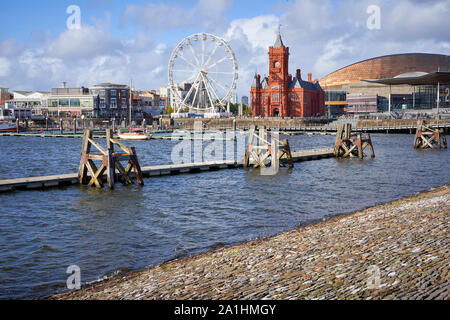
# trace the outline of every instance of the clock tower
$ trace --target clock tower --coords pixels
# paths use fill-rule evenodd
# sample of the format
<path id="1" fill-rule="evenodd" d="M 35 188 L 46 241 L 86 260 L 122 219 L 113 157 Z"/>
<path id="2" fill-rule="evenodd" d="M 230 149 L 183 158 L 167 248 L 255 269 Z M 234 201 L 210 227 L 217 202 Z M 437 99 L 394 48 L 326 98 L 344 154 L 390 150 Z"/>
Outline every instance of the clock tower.
<path id="1" fill-rule="evenodd" d="M 288 102 L 286 91 L 287 93 L 289 82 L 288 70 L 289 64 L 289 48 L 284 45 L 282 39 L 280 31 L 273 47 L 269 47 L 269 76 L 268 83 L 272 98 L 271 103 L 271 115 L 277 114 L 282 115 L 288 114 Z"/>
<path id="2" fill-rule="evenodd" d="M 269 80 L 274 83 L 278 83 L 287 82 L 288 80 L 289 53 L 289 48 L 284 46 L 280 33 L 278 36 L 274 46 L 269 47 L 269 71 L 270 75 Z"/>
<path id="3" fill-rule="evenodd" d="M 290 49 L 284 45 L 279 31 L 275 43 L 275 44 L 269 48 L 269 73 L 268 77 L 261 78 L 260 74 L 255 74 L 250 93 L 251 99 L 252 114 L 255 118 L 256 116 L 271 117 L 310 117 L 323 116 L 325 113 L 325 93 L 318 82 L 312 80 L 312 75 L 308 73 L 308 80 L 303 80 L 301 74 L 301 70 L 297 69 L 294 77 L 288 72 Z"/>

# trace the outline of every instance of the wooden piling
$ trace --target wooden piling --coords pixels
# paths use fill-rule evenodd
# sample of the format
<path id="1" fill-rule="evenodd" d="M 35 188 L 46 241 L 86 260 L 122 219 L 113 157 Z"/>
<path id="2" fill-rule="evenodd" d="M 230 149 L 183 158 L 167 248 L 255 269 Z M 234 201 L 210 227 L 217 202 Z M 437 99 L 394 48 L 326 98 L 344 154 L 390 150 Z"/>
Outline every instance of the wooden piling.
<path id="1" fill-rule="evenodd" d="M 106 180 L 109 189 L 113 189 L 117 180 L 125 184 L 132 184 L 133 182 L 129 175 L 132 169 L 139 185 L 144 185 L 141 168 L 134 148 L 128 148 L 115 139 L 114 140 L 112 129 L 106 129 L 106 138 L 107 144 L 106 149 L 99 145 L 97 141 L 93 140 L 92 130 L 86 130 L 83 138 L 81 160 L 80 162 L 79 177 L 80 184 L 87 184 L 89 187 L 94 185 L 100 189 L 104 183 L 104 175 L 106 172 Z M 93 146 L 101 153 L 92 153 L 91 148 Z M 123 152 L 115 152 L 115 145 L 117 145 Z M 128 161 L 126 168 L 121 164 L 121 161 Z M 98 168 L 94 161 L 102 161 Z M 90 176 L 88 178 L 88 172 Z"/>
<path id="2" fill-rule="evenodd" d="M 367 134 L 359 132 L 352 133 L 352 127 L 350 123 L 349 123 L 339 125 L 336 136 L 334 150 L 335 157 L 340 158 L 352 158 L 357 156 L 361 161 L 366 156 L 364 152 L 365 148 L 369 147 L 371 156 L 373 159 L 375 156 L 374 150 L 371 139 L 370 134 Z"/>
<path id="3" fill-rule="evenodd" d="M 261 168 L 266 167 L 269 163 L 274 168 L 283 167 L 286 165 L 281 160 L 285 158 L 288 162 L 289 168 L 293 168 L 292 154 L 290 148 L 288 140 L 279 140 L 272 135 L 269 140 L 265 127 L 263 127 L 257 132 L 256 126 L 252 125 L 249 132 L 249 136 L 246 150 L 244 158 L 244 168 L 248 169 L 251 165 L 254 168 Z"/>
<path id="4" fill-rule="evenodd" d="M 432 149 L 436 149 L 447 148 L 447 142 L 444 131 L 443 129 L 434 128 L 430 125 L 426 126 L 423 120 L 418 120 L 417 125 L 416 132 L 414 140 L 414 149 L 425 149 L 429 148 Z"/>

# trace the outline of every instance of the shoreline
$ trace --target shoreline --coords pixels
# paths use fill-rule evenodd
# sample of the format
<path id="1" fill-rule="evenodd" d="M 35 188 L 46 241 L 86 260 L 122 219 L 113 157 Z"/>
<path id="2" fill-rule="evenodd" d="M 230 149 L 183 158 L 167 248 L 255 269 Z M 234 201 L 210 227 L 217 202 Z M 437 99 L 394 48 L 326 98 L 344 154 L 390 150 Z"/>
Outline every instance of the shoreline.
<path id="1" fill-rule="evenodd" d="M 188 299 L 242 299 L 246 300 L 261 299 L 450 299 L 450 268 L 446 262 L 450 259 L 450 251 L 448 238 L 450 209 L 450 186 L 448 185 L 355 212 L 332 217 L 326 220 L 268 237 L 169 261 L 154 267 L 132 272 L 92 284 L 78 291 L 57 294 L 47 298 L 52 300 L 127 299 L 183 300 Z M 367 286 L 374 275 L 373 285 Z"/>

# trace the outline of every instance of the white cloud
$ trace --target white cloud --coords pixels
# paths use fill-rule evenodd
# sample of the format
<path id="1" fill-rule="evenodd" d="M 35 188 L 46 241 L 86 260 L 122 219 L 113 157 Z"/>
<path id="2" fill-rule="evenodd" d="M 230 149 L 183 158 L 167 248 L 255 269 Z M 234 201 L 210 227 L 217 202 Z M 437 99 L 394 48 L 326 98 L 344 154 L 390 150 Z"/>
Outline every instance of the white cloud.
<path id="1" fill-rule="evenodd" d="M 79 29 L 67 30 L 59 35 L 54 42 L 51 43 L 47 50 L 47 54 L 53 57 L 65 59 L 65 58 L 72 59 L 77 59 L 90 58 L 116 50 L 121 48 L 121 43 L 108 33 L 100 29 L 90 26 L 83 26 Z"/>
<path id="2" fill-rule="evenodd" d="M 279 18 L 273 15 L 263 15 L 265 16 L 260 16 L 249 19 L 240 19 L 232 21 L 230 27 L 226 33 L 225 38 L 230 39 L 237 38 L 246 39 L 253 49 L 260 48 L 267 49 L 269 45 L 273 45 L 278 28 Z"/>
<path id="3" fill-rule="evenodd" d="M 0 43 L 0 56 L 7 57 L 13 57 L 17 56 L 20 52 L 21 51 L 21 47 L 18 42 L 12 39 L 7 39 L 1 42 Z"/>
<path id="4" fill-rule="evenodd" d="M 132 23 L 157 29 L 167 29 L 190 26 L 195 23 L 194 15 L 195 13 L 194 9 L 187 10 L 181 7 L 175 7 L 162 3 L 160 4 L 148 3 L 144 6 L 132 4 L 128 4 L 122 16 L 122 24 L 127 25 Z"/>
<path id="5" fill-rule="evenodd" d="M 79 30 L 64 31 L 52 39 L 48 33 L 35 34 L 31 42 L 21 44 L 11 39 L 0 42 L 0 83 L 16 90 L 47 90 L 66 80 L 72 86 L 87 86 L 100 82 L 112 81 L 127 84 L 131 77 L 139 89 L 157 89 L 167 83 L 167 66 L 171 52 L 179 39 L 173 39 L 167 43 L 160 43 L 168 37 L 159 37 L 177 29 L 175 33 L 190 28 L 196 28 L 222 36 L 229 42 L 238 59 L 239 69 L 238 95 L 248 95 L 255 70 L 263 75 L 268 73 L 268 47 L 274 44 L 279 22 L 282 26 L 283 41 L 290 49 L 290 72 L 294 73 L 297 68 L 302 68 L 302 74 L 313 73 L 313 78 L 319 78 L 339 68 L 364 59 L 387 54 L 410 52 L 424 52 L 448 54 L 450 50 L 450 0 L 426 1 L 401 0 L 395 1 L 383 0 L 344 1 L 336 3 L 331 0 L 320 1 L 306 0 L 280 2 L 275 11 L 263 15 L 229 21 L 225 20 L 224 13 L 231 8 L 231 2 L 222 0 L 213 1 L 199 0 L 186 10 L 184 6 L 164 4 L 128 5 L 122 17 L 123 24 L 135 31 L 131 38 L 121 39 L 109 32 L 110 16 L 106 13 L 104 21 L 95 20 L 96 26 L 84 26 Z M 381 6 L 381 30 L 367 30 L 366 23 L 368 16 L 366 9 L 371 3 Z M 283 12 L 279 16 L 274 13 L 279 11 Z"/>
<path id="6" fill-rule="evenodd" d="M 121 18 L 122 25 L 136 24 L 150 29 L 155 31 L 194 27 L 202 26 L 206 32 L 224 32 L 229 24 L 223 16 L 224 12 L 231 8 L 233 0 L 200 0 L 194 5 L 188 9 L 182 6 L 169 5 L 164 3 L 155 4 L 150 2 L 144 5 L 128 4 Z"/>
<path id="7" fill-rule="evenodd" d="M 10 63 L 8 59 L 6 58 L 0 57 L 0 77 L 5 77 L 9 76 L 10 72 Z"/>
<path id="8" fill-rule="evenodd" d="M 345 36 L 340 38 L 329 41 L 326 45 L 324 51 L 317 59 L 314 65 L 314 70 L 319 74 L 326 74 L 330 72 L 330 70 L 336 70 L 342 67 L 341 62 L 346 57 L 352 54 L 352 49 L 345 45 L 346 38 Z"/>

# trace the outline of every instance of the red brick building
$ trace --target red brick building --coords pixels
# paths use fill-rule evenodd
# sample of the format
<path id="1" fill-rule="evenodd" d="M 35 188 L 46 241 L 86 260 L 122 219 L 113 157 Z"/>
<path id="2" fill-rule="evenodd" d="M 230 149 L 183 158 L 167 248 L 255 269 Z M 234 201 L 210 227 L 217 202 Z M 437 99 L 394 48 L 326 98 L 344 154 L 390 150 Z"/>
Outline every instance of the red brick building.
<path id="1" fill-rule="evenodd" d="M 7 100 L 9 100 L 13 99 L 13 95 L 9 93 L 7 88 L 0 88 L 0 105 L 4 105 Z"/>
<path id="2" fill-rule="evenodd" d="M 269 76 L 261 80 L 261 75 L 255 75 L 251 90 L 251 107 L 253 117 L 257 116 L 270 117 L 306 117 L 321 116 L 325 115 L 325 93 L 322 89 L 317 81 L 312 82 L 312 75 L 308 73 L 308 81 L 302 80 L 300 69 L 297 69 L 295 77 L 288 73 L 289 59 L 289 48 L 284 46 L 280 33 L 273 47 L 269 47 Z"/>

